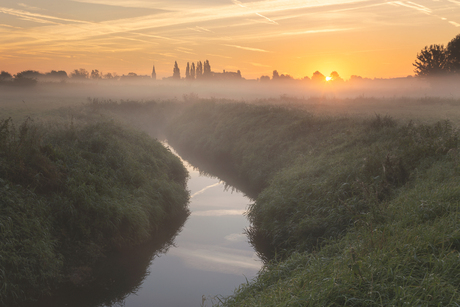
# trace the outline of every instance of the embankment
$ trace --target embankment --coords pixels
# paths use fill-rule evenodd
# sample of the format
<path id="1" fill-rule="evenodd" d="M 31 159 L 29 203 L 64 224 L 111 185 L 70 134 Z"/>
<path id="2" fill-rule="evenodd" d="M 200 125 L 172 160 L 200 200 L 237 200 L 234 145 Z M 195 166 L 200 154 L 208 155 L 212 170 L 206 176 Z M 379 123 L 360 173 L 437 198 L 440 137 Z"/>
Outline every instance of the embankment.
<path id="1" fill-rule="evenodd" d="M 257 106 L 243 103 L 225 104 L 205 102 L 190 106 L 170 123 L 167 133 L 169 142 L 176 148 L 192 156 L 226 168 L 245 181 L 257 197 L 248 214 L 253 227 L 248 230 L 250 239 L 267 264 L 256 279 L 237 289 L 234 295 L 225 299 L 224 306 L 411 306 L 452 305 L 459 302 L 460 267 L 458 263 L 460 244 L 460 230 L 458 226 L 460 191 L 459 142 L 457 133 L 447 121 L 426 125 L 410 122 L 400 123 L 387 116 L 375 116 L 369 119 L 321 116 L 274 106 Z"/>
<path id="2" fill-rule="evenodd" d="M 71 283 L 78 287 L 84 285 L 91 277 L 92 266 L 107 253 L 116 250 L 124 250 L 151 240 L 173 219 L 185 219 L 188 214 L 187 204 L 189 195 L 186 189 L 187 172 L 178 158 L 156 141 L 144 134 L 132 131 L 112 122 L 98 122 L 84 125 L 64 124 L 35 124 L 29 119 L 17 127 L 10 119 L 0 121 L 0 306 L 17 306 L 52 291 L 60 285 Z"/>

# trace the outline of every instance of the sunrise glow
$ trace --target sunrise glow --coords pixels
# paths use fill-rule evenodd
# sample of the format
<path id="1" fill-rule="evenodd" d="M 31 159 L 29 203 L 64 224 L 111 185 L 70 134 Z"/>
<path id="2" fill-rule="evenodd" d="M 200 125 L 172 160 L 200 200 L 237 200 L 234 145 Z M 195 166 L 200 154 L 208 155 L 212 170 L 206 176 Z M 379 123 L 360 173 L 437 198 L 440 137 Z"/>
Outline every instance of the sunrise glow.
<path id="1" fill-rule="evenodd" d="M 250 79 L 272 74 L 274 69 L 297 78 L 310 77 L 315 70 L 325 73 L 334 69 L 345 79 L 353 75 L 384 78 L 413 75 L 413 62 L 416 55 L 424 45 L 447 42 L 460 32 L 460 1 L 416 1 L 335 0 L 324 2 L 271 0 L 249 1 L 227 0 L 205 0 L 191 1 L 179 0 L 137 1 L 115 0 L 34 0 L 14 1 L 0 0 L 0 68 L 13 74 L 28 69 L 41 71 L 60 70 L 70 71 L 81 68 L 121 74 L 132 72 L 149 75 L 153 64 L 160 78 L 170 76 L 175 60 L 183 70 L 187 62 L 210 60 L 214 71 L 241 71 L 243 76 Z"/>

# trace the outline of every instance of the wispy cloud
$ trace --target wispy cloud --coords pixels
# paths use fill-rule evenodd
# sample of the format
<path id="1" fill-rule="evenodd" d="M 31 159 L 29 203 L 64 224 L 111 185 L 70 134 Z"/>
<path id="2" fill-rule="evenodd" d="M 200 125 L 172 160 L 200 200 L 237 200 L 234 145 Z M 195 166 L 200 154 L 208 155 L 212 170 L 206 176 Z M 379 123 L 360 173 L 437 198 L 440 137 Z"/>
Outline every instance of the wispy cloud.
<path id="1" fill-rule="evenodd" d="M 224 46 L 232 47 L 245 50 L 258 52 L 262 52 L 267 53 L 271 51 L 269 51 L 257 48 L 246 47 L 237 45 L 234 45 L 224 44 Z"/>
<path id="2" fill-rule="evenodd" d="M 285 36 L 299 35 L 312 34 L 321 33 L 334 32 L 347 31 L 355 29 L 353 28 L 338 28 L 336 29 L 327 29 L 309 30 L 302 31 L 288 32 L 283 33 L 280 35 Z"/>
<path id="3" fill-rule="evenodd" d="M 240 216 L 242 215 L 247 211 L 243 210 L 207 210 L 205 211 L 196 211 L 192 212 L 192 215 L 195 216 Z"/>
<path id="4" fill-rule="evenodd" d="M 193 198 L 203 193 L 207 190 L 214 187 L 221 185 L 221 182 L 220 182 L 213 184 L 206 187 L 198 191 L 191 195 L 191 198 Z"/>
<path id="5" fill-rule="evenodd" d="M 452 21 L 449 21 L 449 23 L 457 27 L 460 27 L 460 24 L 456 22 Z"/>
<path id="6" fill-rule="evenodd" d="M 429 8 L 419 4 L 409 1 L 401 2 L 403 1 L 391 1 L 393 2 L 388 2 L 386 3 L 390 4 L 407 7 L 418 11 L 427 14 L 431 14 L 432 12 L 433 11 Z"/>

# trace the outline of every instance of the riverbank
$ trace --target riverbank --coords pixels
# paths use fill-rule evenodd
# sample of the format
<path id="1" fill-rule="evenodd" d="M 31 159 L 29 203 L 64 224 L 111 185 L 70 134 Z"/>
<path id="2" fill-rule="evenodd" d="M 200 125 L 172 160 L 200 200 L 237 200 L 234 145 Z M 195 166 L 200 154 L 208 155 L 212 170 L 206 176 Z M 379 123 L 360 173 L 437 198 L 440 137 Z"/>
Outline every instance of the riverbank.
<path id="1" fill-rule="evenodd" d="M 226 298 L 223 306 L 283 306 L 292 305 L 313 306 L 452 305 L 460 300 L 458 289 L 460 268 L 458 264 L 460 235 L 457 222 L 460 196 L 458 187 L 460 175 L 457 133 L 448 120 L 430 124 L 419 124 L 409 121 L 398 121 L 388 116 L 377 115 L 366 119 L 349 116 L 321 116 L 286 108 L 245 104 L 220 104 L 209 101 L 192 105 L 170 123 L 167 135 L 170 143 L 180 150 L 189 151 L 192 156 L 226 166 L 239 178 L 244 178 L 252 190 L 258 191 L 258 195 L 248 214 L 252 224 L 248 232 L 251 241 L 267 264 L 256 279 L 240 287 L 233 296 Z"/>
<path id="2" fill-rule="evenodd" d="M 0 302 L 2 306 L 16 306 L 51 292 L 62 284 L 71 284 L 79 288 L 92 279 L 93 266 L 109 252 L 124 250 L 152 240 L 171 219 L 184 219 L 188 214 L 187 204 L 189 196 L 186 190 L 187 172 L 178 158 L 156 141 L 144 134 L 130 130 L 112 122 L 100 121 L 87 124 L 77 124 L 72 121 L 61 123 L 35 123 L 28 119 L 19 126 L 8 119 L 0 121 L 0 251 Z"/>

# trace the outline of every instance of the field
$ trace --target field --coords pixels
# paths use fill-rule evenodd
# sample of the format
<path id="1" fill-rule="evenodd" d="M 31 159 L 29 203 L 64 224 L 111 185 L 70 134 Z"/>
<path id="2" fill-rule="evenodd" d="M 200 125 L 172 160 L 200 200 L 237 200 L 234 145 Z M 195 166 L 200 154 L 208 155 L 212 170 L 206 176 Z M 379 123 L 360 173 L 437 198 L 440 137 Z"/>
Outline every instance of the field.
<path id="1" fill-rule="evenodd" d="M 146 135 L 110 121 L 77 114 L 69 119 L 59 117 L 57 112 L 54 120 L 47 121 L 28 119 L 19 123 L 10 118 L 0 120 L 0 291 L 0 302 L 2 306 L 16 306 L 36 299 L 53 291 L 63 284 L 73 284 L 79 288 L 92 278 L 91 272 L 96 262 L 112 251 L 122 251 L 150 241 L 161 233 L 163 229 L 175 219 L 184 221 L 188 214 L 188 193 L 186 189 L 187 172 L 177 157 L 159 143 Z"/>
<path id="2" fill-rule="evenodd" d="M 274 99 L 260 99 L 246 102 L 220 99 L 202 99 L 195 95 L 186 95 L 181 102 L 176 99 L 164 101 L 122 101 L 81 98 L 77 101 L 70 98 L 63 103 L 67 107 L 56 109 L 57 102 L 48 101 L 52 106 L 44 111 L 38 103 L 33 109 L 45 119 L 58 119 L 59 125 L 67 123 L 67 129 L 55 129 L 69 132 L 71 121 L 86 123 L 76 130 L 88 137 L 100 129 L 109 131 L 101 136 L 109 138 L 121 128 L 112 121 L 122 122 L 155 137 L 164 137 L 186 158 L 202 164 L 205 171 L 218 176 L 249 195 L 254 201 L 247 213 L 252 225 L 247 231 L 249 239 L 266 265 L 257 278 L 238 288 L 233 296 L 220 299 L 223 306 L 454 306 L 460 303 L 458 290 L 460 271 L 458 263 L 460 244 L 460 230 L 458 226 L 460 193 L 459 142 L 458 135 L 460 100 L 453 98 L 415 98 L 403 97 L 383 98 L 361 97 L 349 99 L 311 97 L 302 99 L 285 96 Z M 6 108 L 14 118 L 24 117 L 32 108 L 14 104 Z M 84 150 L 101 149 L 101 140 L 89 138 L 90 142 Z M 135 172 L 140 168 L 139 162 L 133 162 L 130 169 Z M 149 143 L 144 135 L 140 144 Z M 56 141 L 47 141 L 50 145 L 61 144 Z M 57 135 L 48 138 L 57 141 Z"/>

